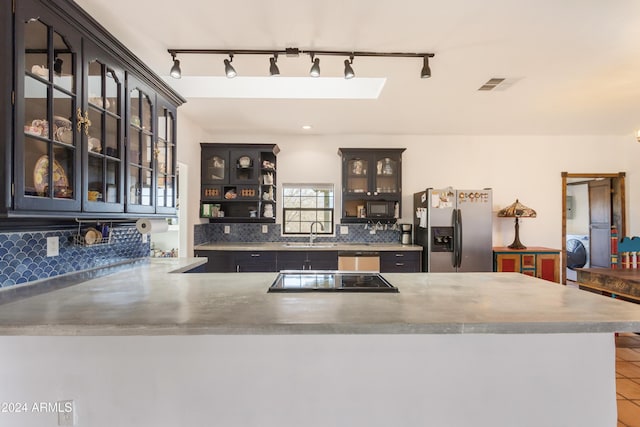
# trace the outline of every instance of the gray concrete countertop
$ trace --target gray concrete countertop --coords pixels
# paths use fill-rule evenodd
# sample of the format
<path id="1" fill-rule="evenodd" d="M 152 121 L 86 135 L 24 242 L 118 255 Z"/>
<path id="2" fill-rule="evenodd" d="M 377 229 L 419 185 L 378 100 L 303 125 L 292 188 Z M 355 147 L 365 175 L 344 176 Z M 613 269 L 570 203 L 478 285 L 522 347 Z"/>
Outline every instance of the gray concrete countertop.
<path id="1" fill-rule="evenodd" d="M 176 270 L 183 271 L 202 262 L 202 258 L 186 259 L 153 259 L 125 270 L 43 294 L 8 302 L 0 306 L 0 335 L 181 335 L 204 334 L 356 334 L 577 333 L 640 331 L 640 306 L 515 273 L 388 273 L 383 275 L 401 291 L 397 294 L 351 293 L 266 293 L 278 273 L 169 273 Z"/>
<path id="2" fill-rule="evenodd" d="M 304 242 L 252 242 L 244 243 L 222 242 L 217 242 L 201 244 L 195 246 L 194 250 L 217 250 L 240 251 L 254 251 L 258 250 L 263 251 L 307 251 L 311 250 L 320 251 L 416 251 L 422 251 L 422 246 L 416 245 L 403 245 L 399 243 L 344 243 L 324 242 L 320 240 L 311 245 Z"/>

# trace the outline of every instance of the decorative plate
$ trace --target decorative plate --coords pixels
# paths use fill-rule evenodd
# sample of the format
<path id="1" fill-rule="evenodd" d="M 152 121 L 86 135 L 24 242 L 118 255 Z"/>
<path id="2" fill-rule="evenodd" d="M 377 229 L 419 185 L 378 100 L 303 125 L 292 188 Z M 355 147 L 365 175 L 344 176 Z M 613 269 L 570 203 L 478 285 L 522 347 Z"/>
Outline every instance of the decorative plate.
<path id="1" fill-rule="evenodd" d="M 100 243 L 102 239 L 102 233 L 96 229 L 91 227 L 85 231 L 84 238 L 84 240 L 87 245 L 91 245 L 93 244 Z"/>
<path id="2" fill-rule="evenodd" d="M 42 193 L 48 185 L 49 160 L 47 155 L 42 155 L 37 161 L 35 165 L 33 174 L 34 178 L 34 186 L 37 192 Z M 54 188 L 65 188 L 69 186 L 66 174 L 62 166 L 54 159 L 53 170 L 53 180 Z"/>

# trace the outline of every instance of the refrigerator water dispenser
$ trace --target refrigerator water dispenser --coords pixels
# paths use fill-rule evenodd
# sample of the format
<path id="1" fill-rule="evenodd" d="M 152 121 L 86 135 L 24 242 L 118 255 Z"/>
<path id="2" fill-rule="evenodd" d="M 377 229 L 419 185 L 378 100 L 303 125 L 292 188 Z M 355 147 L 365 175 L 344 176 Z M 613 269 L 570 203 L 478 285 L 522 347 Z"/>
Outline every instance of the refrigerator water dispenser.
<path id="1" fill-rule="evenodd" d="M 453 252 L 453 243 L 454 227 L 444 226 L 442 227 L 431 227 L 432 242 L 431 252 Z"/>

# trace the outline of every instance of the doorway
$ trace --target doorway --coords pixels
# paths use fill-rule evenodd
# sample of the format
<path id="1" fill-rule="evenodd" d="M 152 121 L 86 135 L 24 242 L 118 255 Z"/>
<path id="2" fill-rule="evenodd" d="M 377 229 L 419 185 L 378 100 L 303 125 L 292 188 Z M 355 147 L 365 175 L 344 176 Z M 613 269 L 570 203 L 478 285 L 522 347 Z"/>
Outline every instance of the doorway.
<path id="1" fill-rule="evenodd" d="M 569 277 L 574 267 L 606 268 L 610 267 L 610 234 L 611 226 L 615 225 L 620 239 L 626 235 L 625 207 L 625 172 L 620 172 L 616 174 L 574 173 L 562 172 L 562 258 L 561 283 L 567 284 L 567 279 L 575 281 L 575 277 Z"/>

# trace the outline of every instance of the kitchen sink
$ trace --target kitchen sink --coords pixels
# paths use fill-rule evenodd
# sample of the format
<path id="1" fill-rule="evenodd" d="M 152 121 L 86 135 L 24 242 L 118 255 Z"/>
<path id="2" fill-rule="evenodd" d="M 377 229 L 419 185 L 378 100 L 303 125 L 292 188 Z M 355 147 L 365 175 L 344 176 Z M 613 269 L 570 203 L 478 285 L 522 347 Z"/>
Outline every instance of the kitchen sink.
<path id="1" fill-rule="evenodd" d="M 287 247 L 298 248 L 326 248 L 335 247 L 338 245 L 335 243 L 318 243 L 298 242 L 289 242 L 284 244 L 283 246 Z"/>

